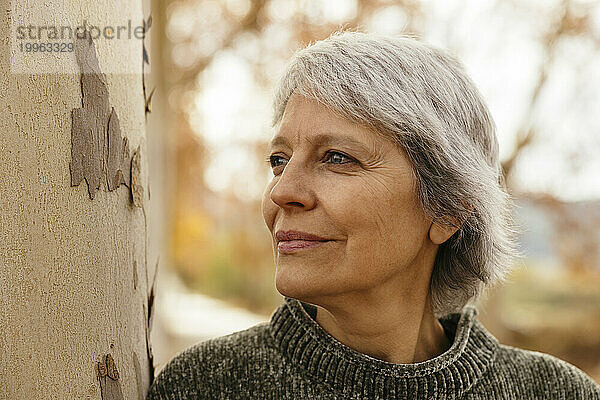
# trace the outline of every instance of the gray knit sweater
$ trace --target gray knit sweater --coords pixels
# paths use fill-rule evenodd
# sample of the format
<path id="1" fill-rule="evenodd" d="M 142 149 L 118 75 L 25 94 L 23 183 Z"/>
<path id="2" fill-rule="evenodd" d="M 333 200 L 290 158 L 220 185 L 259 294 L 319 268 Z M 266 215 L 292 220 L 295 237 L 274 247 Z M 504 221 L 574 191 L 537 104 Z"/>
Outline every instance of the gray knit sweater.
<path id="1" fill-rule="evenodd" d="M 168 363 L 151 386 L 148 400 L 195 399 L 463 399 L 551 399 L 555 400 L 600 399 L 600 388 L 590 377 L 574 366 L 549 355 L 501 345 L 476 319 L 477 310 L 469 305 L 459 312 L 440 320 L 449 337 L 453 338 L 453 344 L 445 353 L 427 361 L 411 364 L 393 364 L 360 353 L 342 344 L 321 328 L 315 320 L 316 310 L 314 306 L 286 297 L 284 302 L 273 314 L 270 321 L 230 335 L 209 340 L 185 350 Z"/>

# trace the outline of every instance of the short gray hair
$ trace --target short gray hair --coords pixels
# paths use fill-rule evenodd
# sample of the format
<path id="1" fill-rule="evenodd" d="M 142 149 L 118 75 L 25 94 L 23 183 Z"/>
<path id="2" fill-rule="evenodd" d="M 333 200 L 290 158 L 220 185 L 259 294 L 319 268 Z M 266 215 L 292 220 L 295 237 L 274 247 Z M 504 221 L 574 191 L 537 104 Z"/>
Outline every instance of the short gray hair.
<path id="1" fill-rule="evenodd" d="M 494 122 L 482 97 L 458 60 L 445 51 L 408 37 L 394 37 L 356 32 L 336 32 L 329 37 L 296 52 L 289 63 L 275 90 L 273 127 L 281 122 L 288 100 L 294 92 L 317 100 L 344 117 L 372 128 L 404 149 L 413 166 L 420 201 L 425 213 L 435 221 L 461 227 L 451 238 L 440 246 L 434 264 L 430 287 L 433 311 L 438 318 L 457 311 L 478 298 L 486 287 L 501 281 L 512 266 L 517 232 L 512 217 L 512 199 L 507 192 L 500 162 Z"/>

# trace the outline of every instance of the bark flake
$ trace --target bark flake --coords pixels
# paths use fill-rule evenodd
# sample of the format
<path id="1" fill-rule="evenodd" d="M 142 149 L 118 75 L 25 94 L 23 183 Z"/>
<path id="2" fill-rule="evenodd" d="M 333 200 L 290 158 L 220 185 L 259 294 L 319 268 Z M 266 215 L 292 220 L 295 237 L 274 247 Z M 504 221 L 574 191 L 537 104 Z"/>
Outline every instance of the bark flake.
<path id="1" fill-rule="evenodd" d="M 72 109 L 72 126 L 71 135 L 72 141 L 70 169 L 71 177 L 71 186 L 78 186 L 85 178 L 90 199 L 94 198 L 104 178 L 108 190 L 112 191 L 123 185 L 131 188 L 131 171 L 132 157 L 130 157 L 127 137 L 122 137 L 118 114 L 116 110 L 109 103 L 109 94 L 106 78 L 100 69 L 94 43 L 88 30 L 83 36 L 78 35 L 75 41 L 75 55 L 81 74 L 82 108 Z"/>
<path id="2" fill-rule="evenodd" d="M 109 353 L 104 357 L 103 361 L 97 363 L 97 374 L 100 384 L 102 400 L 124 400 L 119 379 L 119 373 L 112 355 Z"/>

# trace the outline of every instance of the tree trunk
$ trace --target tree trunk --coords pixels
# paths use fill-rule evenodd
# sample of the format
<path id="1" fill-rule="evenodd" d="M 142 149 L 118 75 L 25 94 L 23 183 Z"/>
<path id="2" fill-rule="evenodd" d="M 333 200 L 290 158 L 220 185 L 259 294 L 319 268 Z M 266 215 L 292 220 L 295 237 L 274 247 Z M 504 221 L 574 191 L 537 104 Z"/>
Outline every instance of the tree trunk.
<path id="1" fill-rule="evenodd" d="M 67 13 L 73 26 L 101 15 L 102 22 L 123 25 L 129 17 L 135 27 L 143 24 L 142 2 L 101 2 L 88 0 L 66 2 L 52 12 L 53 2 L 12 1 L 0 0 L 0 260 L 0 400 L 35 399 L 144 399 L 153 374 L 148 341 L 149 300 L 157 259 L 148 249 L 149 202 L 143 76 L 133 68 L 126 74 L 122 66 L 141 65 L 143 40 L 113 42 L 74 38 L 74 50 L 70 57 L 78 70 L 73 73 L 59 73 L 53 70 L 58 55 L 25 58 L 11 43 L 16 37 L 10 24 L 36 14 L 27 7 L 45 8 L 42 14 L 50 25 Z"/>

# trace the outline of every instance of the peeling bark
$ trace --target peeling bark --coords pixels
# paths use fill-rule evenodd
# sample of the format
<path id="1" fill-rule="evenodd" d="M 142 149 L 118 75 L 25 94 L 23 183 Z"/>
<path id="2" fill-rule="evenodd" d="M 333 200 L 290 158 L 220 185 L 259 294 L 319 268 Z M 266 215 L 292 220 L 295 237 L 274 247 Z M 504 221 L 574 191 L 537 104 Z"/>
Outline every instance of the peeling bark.
<path id="1" fill-rule="evenodd" d="M 119 379 L 119 374 L 114 360 L 111 354 L 109 352 L 105 357 L 104 361 L 97 363 L 97 375 L 100 383 L 102 400 L 124 400 Z"/>
<path id="2" fill-rule="evenodd" d="M 84 178 L 87 182 L 90 199 L 94 199 L 96 193 L 100 188 L 101 182 L 105 174 L 108 190 L 112 191 L 118 188 L 121 184 L 130 187 L 131 160 L 129 154 L 128 141 L 126 137 L 122 137 L 119 120 L 116 110 L 109 105 L 109 98 L 108 87 L 105 76 L 100 70 L 94 43 L 87 30 L 83 38 L 77 37 L 75 43 L 75 54 L 81 73 L 82 107 L 72 110 L 72 142 L 70 170 L 71 174 L 71 186 L 78 186 Z M 139 168 L 139 155 L 136 168 Z M 131 194 L 134 200 L 137 195 Z M 143 189 L 137 188 L 137 192 Z"/>
<path id="3" fill-rule="evenodd" d="M 114 190 L 122 184 L 128 185 L 130 181 L 130 170 L 128 142 L 126 137 L 122 138 L 118 116 L 113 107 L 109 117 L 107 133 L 108 151 L 106 167 L 108 190 Z"/>
<path id="4" fill-rule="evenodd" d="M 141 165 L 140 152 L 139 147 L 134 153 L 131 158 L 131 163 L 130 167 L 131 173 L 130 187 L 131 191 L 131 200 L 134 206 L 139 207 L 143 207 L 143 193 L 144 193 L 141 176 Z"/>
<path id="5" fill-rule="evenodd" d="M 146 49 L 145 40 L 142 41 L 142 75 L 143 77 L 142 82 L 143 94 L 145 101 L 145 115 L 151 113 L 152 109 L 151 104 L 152 96 L 154 92 L 154 88 L 151 92 L 149 96 L 146 96 L 145 73 L 145 66 L 146 64 L 150 65 L 149 60 L 148 53 Z M 146 38 L 146 34 L 152 25 L 152 16 L 150 15 L 147 20 L 148 21 L 143 21 L 144 39 Z"/>
<path id="6" fill-rule="evenodd" d="M 148 296 L 147 308 L 146 329 L 146 333 L 147 355 L 149 362 L 149 375 L 151 384 L 154 379 L 154 363 L 152 347 L 150 338 L 151 330 L 153 324 L 154 310 L 154 301 L 156 282 L 158 268 L 160 259 L 157 259 L 154 272 L 153 279 Z"/>
<path id="7" fill-rule="evenodd" d="M 137 266 L 137 262 L 135 259 L 133 262 L 133 284 L 134 292 L 137 288 L 138 284 L 138 277 Z"/>

